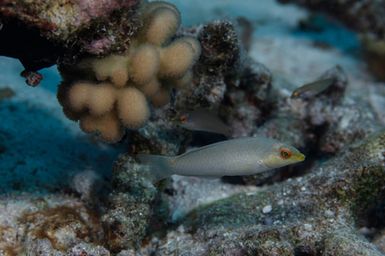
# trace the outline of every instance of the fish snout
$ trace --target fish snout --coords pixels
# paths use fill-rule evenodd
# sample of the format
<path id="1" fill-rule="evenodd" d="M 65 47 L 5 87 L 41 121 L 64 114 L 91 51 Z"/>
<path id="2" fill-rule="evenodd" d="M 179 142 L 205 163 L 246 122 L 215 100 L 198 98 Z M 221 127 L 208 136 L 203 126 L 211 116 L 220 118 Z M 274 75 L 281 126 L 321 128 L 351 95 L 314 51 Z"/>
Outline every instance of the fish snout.
<path id="1" fill-rule="evenodd" d="M 306 156 L 300 152 L 299 152 L 295 154 L 291 157 L 298 162 L 301 162 L 305 160 Z"/>

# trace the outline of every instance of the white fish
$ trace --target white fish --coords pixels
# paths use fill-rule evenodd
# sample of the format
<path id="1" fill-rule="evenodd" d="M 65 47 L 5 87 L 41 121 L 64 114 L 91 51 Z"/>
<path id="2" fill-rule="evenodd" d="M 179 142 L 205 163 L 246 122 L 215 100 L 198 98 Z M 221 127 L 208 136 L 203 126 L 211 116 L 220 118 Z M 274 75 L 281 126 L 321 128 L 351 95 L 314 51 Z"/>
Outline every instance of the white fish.
<path id="1" fill-rule="evenodd" d="M 232 176 L 249 175 L 258 173 L 303 161 L 306 157 L 295 148 L 289 145 L 270 138 L 262 137 L 247 137 L 243 138 L 234 139 L 212 144 L 199 148 L 177 156 L 167 156 L 139 154 L 138 157 L 143 164 L 148 165 L 156 181 L 160 180 L 175 174 L 185 176 L 200 176 L 213 177 Z"/>

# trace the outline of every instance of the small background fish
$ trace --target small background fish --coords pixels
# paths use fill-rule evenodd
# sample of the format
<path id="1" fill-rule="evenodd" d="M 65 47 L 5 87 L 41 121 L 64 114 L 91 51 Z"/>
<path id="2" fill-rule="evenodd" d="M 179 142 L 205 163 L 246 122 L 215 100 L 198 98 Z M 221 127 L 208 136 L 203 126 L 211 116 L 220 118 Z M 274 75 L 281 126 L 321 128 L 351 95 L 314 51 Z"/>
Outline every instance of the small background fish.
<path id="1" fill-rule="evenodd" d="M 332 86 L 335 80 L 334 78 L 327 78 L 325 79 L 321 79 L 311 83 L 306 84 L 300 87 L 293 91 L 291 98 L 310 98 L 315 96 L 321 93 L 326 90 L 331 86 Z"/>
<path id="2" fill-rule="evenodd" d="M 232 133 L 231 128 L 222 121 L 216 114 L 209 110 L 205 109 L 198 109 L 184 113 L 179 117 L 178 122 L 180 126 L 186 129 L 194 131 L 202 131 L 220 134 L 227 136 L 225 137 L 230 137 Z"/>

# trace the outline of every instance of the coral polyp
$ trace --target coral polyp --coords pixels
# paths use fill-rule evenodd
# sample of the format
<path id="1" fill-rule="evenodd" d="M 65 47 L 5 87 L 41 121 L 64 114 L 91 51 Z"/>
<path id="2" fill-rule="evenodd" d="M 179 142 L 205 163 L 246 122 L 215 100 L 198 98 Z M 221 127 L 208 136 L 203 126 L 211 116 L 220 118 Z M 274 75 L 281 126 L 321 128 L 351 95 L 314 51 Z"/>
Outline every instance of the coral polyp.
<path id="1" fill-rule="evenodd" d="M 131 43 L 127 51 L 120 54 L 113 54 L 100 58 L 85 58 L 73 67 L 62 67 L 61 72 L 64 79 L 59 89 L 58 98 L 67 117 L 72 120 L 79 121 L 81 129 L 85 132 L 98 134 L 101 139 L 107 142 L 117 142 L 123 137 L 125 128 L 136 129 L 142 127 L 150 116 L 150 105 L 146 99 L 149 99 L 155 107 L 160 107 L 168 103 L 170 90 L 174 87 L 181 88 L 190 84 L 192 79 L 191 71 L 192 67 L 200 55 L 200 44 L 194 37 L 181 37 L 174 40 L 172 39 L 180 25 L 180 15 L 175 6 L 164 2 L 154 2 L 144 5 L 142 14 L 143 26 Z"/>

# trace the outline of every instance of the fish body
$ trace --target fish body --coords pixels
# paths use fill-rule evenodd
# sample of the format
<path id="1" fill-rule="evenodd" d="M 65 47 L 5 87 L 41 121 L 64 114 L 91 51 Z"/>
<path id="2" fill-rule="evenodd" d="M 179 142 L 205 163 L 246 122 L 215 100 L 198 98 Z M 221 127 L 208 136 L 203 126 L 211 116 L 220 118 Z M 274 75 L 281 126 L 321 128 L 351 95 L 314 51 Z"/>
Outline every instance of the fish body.
<path id="1" fill-rule="evenodd" d="M 310 98 L 315 96 L 321 93 L 330 87 L 335 81 L 335 79 L 331 78 L 325 78 L 327 79 L 323 79 L 310 83 L 306 84 L 300 87 L 293 91 L 291 98 Z"/>
<path id="2" fill-rule="evenodd" d="M 215 133 L 224 135 L 228 137 L 231 135 L 231 131 L 230 127 L 223 122 L 217 115 L 208 110 L 204 109 L 198 109 L 193 111 L 187 112 L 181 115 L 179 119 L 180 123 L 179 125 L 184 128 L 189 130 L 196 131 L 202 131 Z"/>
<path id="3" fill-rule="evenodd" d="M 138 156 L 142 163 L 148 165 L 156 180 L 162 179 L 174 174 L 185 176 L 199 176 L 214 177 L 231 176 L 250 175 L 266 171 L 272 169 L 299 162 L 304 160 L 305 156 L 293 147 L 270 138 L 262 137 L 247 137 L 243 138 L 234 139 L 212 144 L 193 150 L 178 156 L 168 157 L 170 156 L 142 155 Z"/>

